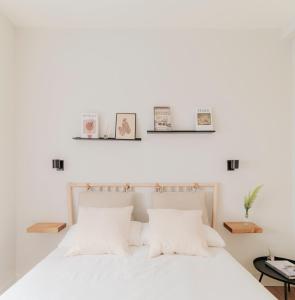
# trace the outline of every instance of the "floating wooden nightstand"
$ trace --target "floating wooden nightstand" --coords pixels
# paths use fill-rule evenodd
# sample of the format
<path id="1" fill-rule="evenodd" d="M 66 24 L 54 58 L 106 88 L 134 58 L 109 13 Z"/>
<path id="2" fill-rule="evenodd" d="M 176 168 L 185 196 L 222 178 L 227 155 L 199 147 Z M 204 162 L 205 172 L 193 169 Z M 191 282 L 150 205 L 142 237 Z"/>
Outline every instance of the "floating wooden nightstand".
<path id="1" fill-rule="evenodd" d="M 27 232 L 30 233 L 57 233 L 64 229 L 66 227 L 66 223 L 37 223 L 27 228 Z"/>
<path id="2" fill-rule="evenodd" d="M 263 231 L 263 229 L 255 224 L 256 223 L 248 222 L 224 222 L 224 227 L 232 233 L 236 234 L 249 233 L 262 233 Z"/>

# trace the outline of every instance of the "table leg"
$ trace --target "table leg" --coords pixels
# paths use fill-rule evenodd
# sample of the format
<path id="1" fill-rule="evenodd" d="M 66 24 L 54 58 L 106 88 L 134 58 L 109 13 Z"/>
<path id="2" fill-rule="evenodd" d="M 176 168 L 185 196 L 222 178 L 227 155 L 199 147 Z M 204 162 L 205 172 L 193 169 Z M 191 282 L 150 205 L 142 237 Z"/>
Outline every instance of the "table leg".
<path id="1" fill-rule="evenodd" d="M 292 291 L 291 290 L 290 287 L 290 283 L 288 283 L 288 292 Z"/>
<path id="2" fill-rule="evenodd" d="M 263 277 L 263 273 L 261 273 L 259 280 L 259 282 L 261 282 Z"/>
<path id="3" fill-rule="evenodd" d="M 288 294 L 287 287 L 287 283 L 284 283 L 284 299 L 287 300 L 288 300 Z"/>

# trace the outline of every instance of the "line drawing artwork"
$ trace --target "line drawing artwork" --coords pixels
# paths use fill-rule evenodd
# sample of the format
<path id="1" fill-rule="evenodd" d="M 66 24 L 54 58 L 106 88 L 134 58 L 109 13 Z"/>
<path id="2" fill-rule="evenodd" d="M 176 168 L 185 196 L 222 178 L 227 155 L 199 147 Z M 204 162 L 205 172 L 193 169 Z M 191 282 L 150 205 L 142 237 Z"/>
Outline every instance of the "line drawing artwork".
<path id="1" fill-rule="evenodd" d="M 126 118 L 125 117 L 122 121 L 121 127 L 120 125 L 119 128 L 120 135 L 125 136 L 125 134 L 127 135 L 131 133 L 131 129 L 129 124 Z"/>

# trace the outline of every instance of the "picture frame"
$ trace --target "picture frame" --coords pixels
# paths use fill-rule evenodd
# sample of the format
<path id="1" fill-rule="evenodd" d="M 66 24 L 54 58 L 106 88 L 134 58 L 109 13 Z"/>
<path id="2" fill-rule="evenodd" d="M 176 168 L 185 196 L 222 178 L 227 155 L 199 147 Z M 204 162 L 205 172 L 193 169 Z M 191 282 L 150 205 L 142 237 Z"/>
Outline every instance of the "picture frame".
<path id="1" fill-rule="evenodd" d="M 154 130 L 157 131 L 171 131 L 172 129 L 171 112 L 171 108 L 168 106 L 157 106 L 155 107 L 154 108 Z"/>
<path id="2" fill-rule="evenodd" d="M 98 138 L 99 136 L 99 128 L 98 117 L 97 113 L 82 113 L 81 116 L 81 137 L 84 138 L 90 138 L 88 139 L 94 138 Z"/>
<path id="3" fill-rule="evenodd" d="M 136 139 L 136 113 L 116 113 L 116 121 L 115 138 L 118 139 L 132 140 Z"/>
<path id="4" fill-rule="evenodd" d="M 196 111 L 196 130 L 214 130 L 213 119 L 212 112 L 212 108 L 197 108 Z"/>

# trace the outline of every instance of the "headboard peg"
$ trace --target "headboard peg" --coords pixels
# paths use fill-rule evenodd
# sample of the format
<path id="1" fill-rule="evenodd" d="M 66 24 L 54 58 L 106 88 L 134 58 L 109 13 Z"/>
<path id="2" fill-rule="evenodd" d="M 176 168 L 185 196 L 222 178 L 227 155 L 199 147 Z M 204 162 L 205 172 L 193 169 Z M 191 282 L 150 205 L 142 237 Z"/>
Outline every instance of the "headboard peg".
<path id="1" fill-rule="evenodd" d="M 194 183 L 192 188 L 193 188 L 194 191 L 198 190 L 200 186 L 199 185 L 198 183 Z"/>
<path id="2" fill-rule="evenodd" d="M 164 187 L 158 183 L 156 183 L 155 186 L 156 192 L 158 192 L 162 193 L 164 191 Z"/>
<path id="3" fill-rule="evenodd" d="M 124 187 L 124 192 L 126 192 L 130 191 L 131 187 L 129 183 L 126 183 Z"/>
<path id="4" fill-rule="evenodd" d="M 87 182 L 87 188 L 86 186 L 87 191 L 93 191 L 93 187 L 89 184 Z"/>

